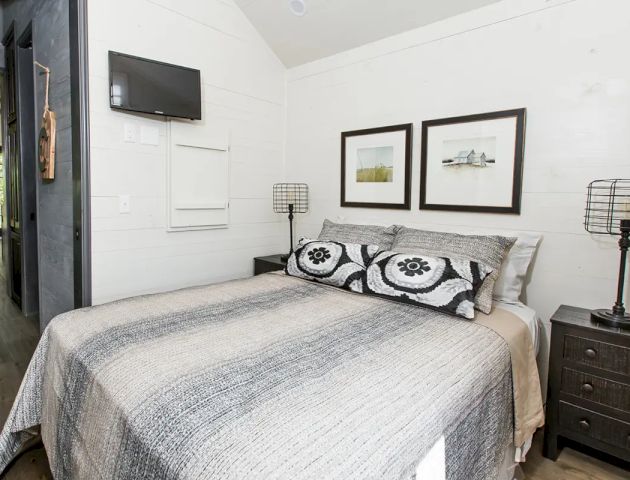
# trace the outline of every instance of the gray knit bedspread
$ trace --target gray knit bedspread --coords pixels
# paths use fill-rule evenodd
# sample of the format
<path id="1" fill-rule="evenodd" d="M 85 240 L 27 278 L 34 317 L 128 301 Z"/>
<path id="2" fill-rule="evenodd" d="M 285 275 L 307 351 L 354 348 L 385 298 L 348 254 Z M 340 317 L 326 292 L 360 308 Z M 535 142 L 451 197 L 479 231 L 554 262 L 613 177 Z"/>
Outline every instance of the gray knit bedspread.
<path id="1" fill-rule="evenodd" d="M 415 478 L 417 465 L 440 437 L 445 437 L 447 479 L 486 480 L 498 478 L 505 452 L 512 439 L 513 410 L 510 355 L 507 345 L 496 333 L 480 325 L 421 308 L 348 292 L 273 273 L 248 279 L 125 300 L 67 313 L 54 319 L 44 333 L 0 437 L 0 472 L 5 468 L 39 426 L 55 479 L 384 479 Z"/>

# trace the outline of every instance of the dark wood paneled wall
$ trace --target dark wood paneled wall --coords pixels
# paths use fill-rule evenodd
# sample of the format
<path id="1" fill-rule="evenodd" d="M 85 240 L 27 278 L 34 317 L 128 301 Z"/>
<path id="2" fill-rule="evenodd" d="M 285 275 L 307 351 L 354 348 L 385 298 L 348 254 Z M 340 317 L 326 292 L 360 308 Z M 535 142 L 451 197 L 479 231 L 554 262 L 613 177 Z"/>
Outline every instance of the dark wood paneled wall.
<path id="1" fill-rule="evenodd" d="M 38 202 L 36 215 L 39 238 L 38 246 L 40 321 L 41 329 L 56 315 L 74 308 L 73 219 L 72 125 L 71 106 L 70 46 L 69 23 L 69 0 L 12 0 L 3 2 L 4 31 L 14 20 L 17 39 L 32 20 L 34 59 L 51 68 L 49 101 L 51 109 L 57 113 L 56 169 L 54 182 L 44 183 L 38 178 L 36 183 Z M 45 85 L 44 76 L 36 75 L 35 80 L 35 117 L 37 132 L 41 124 Z"/>

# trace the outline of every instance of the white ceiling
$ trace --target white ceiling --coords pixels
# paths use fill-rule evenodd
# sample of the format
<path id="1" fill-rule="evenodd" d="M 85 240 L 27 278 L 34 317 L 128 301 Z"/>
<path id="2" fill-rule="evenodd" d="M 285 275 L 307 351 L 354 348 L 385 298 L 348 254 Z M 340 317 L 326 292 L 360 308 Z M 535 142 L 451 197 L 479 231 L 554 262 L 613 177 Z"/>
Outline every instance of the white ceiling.
<path id="1" fill-rule="evenodd" d="M 306 14 L 301 17 L 293 15 L 288 8 L 289 0 L 234 0 L 243 11 L 284 64 L 288 67 L 299 65 L 415 28 L 425 25 L 493 3 L 500 0 L 305 0 Z"/>

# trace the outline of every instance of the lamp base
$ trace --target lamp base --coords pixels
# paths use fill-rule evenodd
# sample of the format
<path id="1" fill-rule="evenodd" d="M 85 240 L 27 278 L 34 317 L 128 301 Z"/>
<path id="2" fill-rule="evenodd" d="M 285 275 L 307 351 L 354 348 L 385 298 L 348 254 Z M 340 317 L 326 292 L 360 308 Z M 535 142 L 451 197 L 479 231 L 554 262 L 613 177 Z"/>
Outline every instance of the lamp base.
<path id="1" fill-rule="evenodd" d="M 610 310 L 604 309 L 599 309 L 591 311 L 591 321 L 595 323 L 600 323 L 612 327 L 626 329 L 630 329 L 630 315 L 626 314 L 621 315 L 615 314 Z"/>

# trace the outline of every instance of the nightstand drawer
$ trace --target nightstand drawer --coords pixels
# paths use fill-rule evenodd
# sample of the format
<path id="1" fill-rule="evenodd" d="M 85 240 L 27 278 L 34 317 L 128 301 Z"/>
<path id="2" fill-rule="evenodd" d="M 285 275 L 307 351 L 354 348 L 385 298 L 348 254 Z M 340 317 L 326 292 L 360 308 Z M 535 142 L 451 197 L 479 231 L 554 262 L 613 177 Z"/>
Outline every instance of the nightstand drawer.
<path id="1" fill-rule="evenodd" d="M 597 376 L 581 372 L 565 367 L 562 372 L 561 391 L 604 405 L 612 407 L 623 411 L 630 412 L 630 385 L 610 380 Z"/>
<path id="2" fill-rule="evenodd" d="M 559 424 L 564 428 L 577 434 L 589 437 L 599 441 L 625 450 L 630 454 L 630 424 L 591 411 L 562 401 L 559 401 Z"/>
<path id="3" fill-rule="evenodd" d="M 630 349 L 620 346 L 571 335 L 564 335 L 564 341 L 563 358 L 594 367 L 613 372 L 626 375 L 630 375 Z"/>

